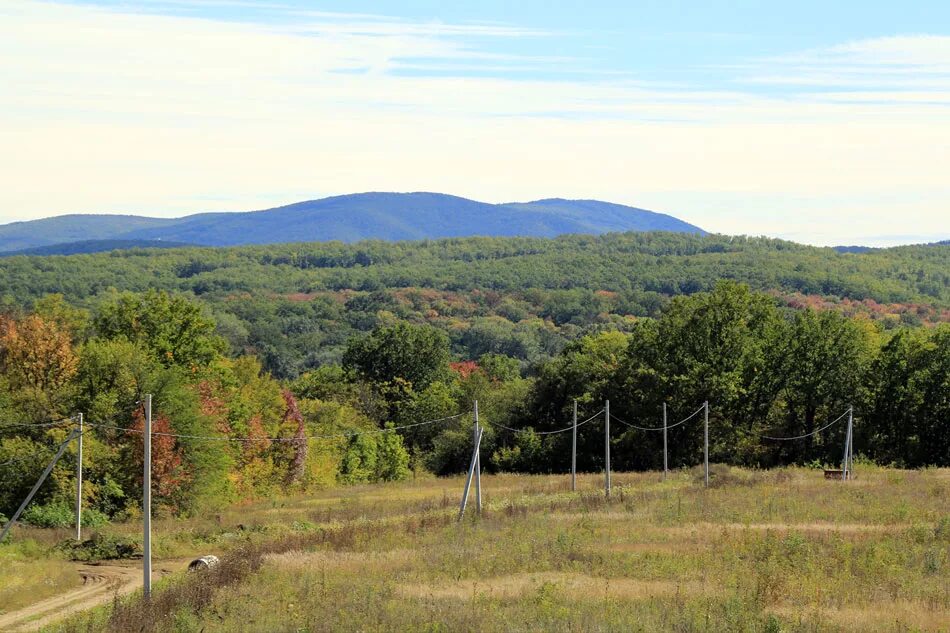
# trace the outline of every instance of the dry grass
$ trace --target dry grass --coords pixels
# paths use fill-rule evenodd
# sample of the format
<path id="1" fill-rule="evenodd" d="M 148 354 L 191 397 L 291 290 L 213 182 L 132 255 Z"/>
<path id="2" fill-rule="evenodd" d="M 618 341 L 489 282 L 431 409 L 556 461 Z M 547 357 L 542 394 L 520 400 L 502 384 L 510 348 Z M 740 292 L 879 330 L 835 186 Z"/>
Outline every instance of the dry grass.
<path id="1" fill-rule="evenodd" d="M 573 600 L 602 600 L 606 599 L 643 600 L 664 596 L 683 594 L 697 595 L 715 593 L 716 587 L 696 582 L 678 583 L 667 581 L 644 581 L 626 578 L 604 578 L 577 573 L 548 571 L 535 573 L 521 573 L 489 578 L 472 579 L 441 585 L 422 584 L 397 586 L 397 593 L 409 597 L 470 599 L 489 598 L 522 598 L 542 591 L 553 591 Z"/>
<path id="2" fill-rule="evenodd" d="M 199 548 L 224 555 L 225 564 L 215 572 L 167 582 L 146 607 L 134 598 L 62 627 L 69 631 L 475 631 L 712 631 L 863 632 L 950 631 L 950 481 L 945 470 L 905 471 L 865 468 L 857 485 L 825 481 L 821 472 L 802 469 L 747 471 L 719 468 L 717 486 L 705 490 L 692 472 L 679 472 L 663 483 L 657 473 L 617 474 L 611 500 L 604 499 L 599 475 L 582 476 L 580 493 L 569 492 L 567 476 L 483 476 L 485 509 L 481 519 L 454 523 L 461 479 L 427 479 L 399 485 L 331 490 L 309 498 L 246 506 L 218 517 L 205 517 L 162 526 L 161 536 L 170 549 Z"/>

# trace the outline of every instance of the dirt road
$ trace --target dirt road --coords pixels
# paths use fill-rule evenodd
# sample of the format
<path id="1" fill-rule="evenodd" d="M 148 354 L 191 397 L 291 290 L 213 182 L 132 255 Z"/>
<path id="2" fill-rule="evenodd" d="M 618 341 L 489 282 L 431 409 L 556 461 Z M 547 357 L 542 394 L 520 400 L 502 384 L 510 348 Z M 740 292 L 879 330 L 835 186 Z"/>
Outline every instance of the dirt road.
<path id="1" fill-rule="evenodd" d="M 0 615 L 0 631 L 18 632 L 35 631 L 71 614 L 88 609 L 110 601 L 116 595 L 124 595 L 141 587 L 143 582 L 141 562 L 130 561 L 126 562 L 76 564 L 76 571 L 82 582 L 81 586 L 71 591 L 50 598 L 13 612 Z M 153 563 L 153 579 L 157 579 L 169 574 L 186 569 L 191 559 L 184 559 L 160 561 Z"/>

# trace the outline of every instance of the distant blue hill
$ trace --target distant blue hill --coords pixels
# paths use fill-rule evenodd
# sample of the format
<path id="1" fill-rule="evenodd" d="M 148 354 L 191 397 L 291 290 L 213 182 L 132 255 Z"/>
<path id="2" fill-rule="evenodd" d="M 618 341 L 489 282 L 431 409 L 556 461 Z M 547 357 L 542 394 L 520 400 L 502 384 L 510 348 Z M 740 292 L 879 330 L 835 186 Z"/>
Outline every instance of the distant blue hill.
<path id="1" fill-rule="evenodd" d="M 0 257 L 20 255 L 42 256 L 51 255 L 69 255 L 95 253 L 117 250 L 126 250 L 138 248 L 172 248 L 187 247 L 196 245 L 180 242 L 172 242 L 157 240 L 87 240 L 46 245 L 13 251 L 6 251 L 0 252 Z"/>
<path id="2" fill-rule="evenodd" d="M 71 215 L 0 225 L 0 253 L 55 245 L 58 253 L 71 242 L 130 241 L 137 247 L 144 240 L 155 246 L 154 241 L 193 245 L 218 246 L 335 240 L 351 242 L 367 239 L 398 240 L 474 236 L 525 236 L 548 237 L 571 233 L 600 233 L 624 231 L 666 231 L 705 234 L 702 229 L 671 216 L 633 207 L 592 200 L 549 199 L 523 203 L 490 204 L 438 193 L 365 193 L 331 197 L 259 211 L 232 213 L 203 213 L 175 219 L 164 219 L 125 215 Z"/>

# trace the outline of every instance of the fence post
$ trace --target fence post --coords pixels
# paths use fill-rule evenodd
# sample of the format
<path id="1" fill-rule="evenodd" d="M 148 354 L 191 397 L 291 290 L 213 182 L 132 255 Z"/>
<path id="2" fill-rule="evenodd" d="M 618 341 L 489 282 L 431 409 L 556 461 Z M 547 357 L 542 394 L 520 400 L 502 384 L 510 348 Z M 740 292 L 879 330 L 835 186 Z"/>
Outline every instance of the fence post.
<path id="1" fill-rule="evenodd" d="M 151 511 L 151 446 L 152 422 L 151 418 L 152 412 L 152 395 L 146 393 L 144 402 L 145 424 L 143 436 L 143 541 L 143 589 L 145 598 L 149 600 L 151 592 L 151 531 L 150 527 Z"/>
<path id="2" fill-rule="evenodd" d="M 476 451 L 475 473 L 476 509 L 478 514 L 481 514 L 482 508 L 482 503 L 480 483 L 480 451 Z M 474 423 L 473 442 L 479 443 L 480 429 L 478 407 L 478 401 L 474 400 Z"/>
<path id="3" fill-rule="evenodd" d="M 479 455 L 480 442 L 483 430 L 479 429 L 476 436 L 475 444 L 467 476 L 462 498 L 460 505 L 460 509 L 458 517 L 458 521 L 461 521 L 464 515 L 466 508 L 472 480 L 477 459 Z"/>
<path id="4" fill-rule="evenodd" d="M 667 479 L 668 470 L 667 443 L 667 406 L 665 402 L 663 404 L 663 481 Z"/>
<path id="5" fill-rule="evenodd" d="M 610 411 L 609 400 L 605 400 L 605 496 L 610 497 L 611 487 L 610 460 Z"/>
<path id="6" fill-rule="evenodd" d="M 709 482 L 709 411 L 708 400 L 704 402 L 704 418 L 705 416 L 704 425 L 704 485 L 708 488 Z"/>
<path id="7" fill-rule="evenodd" d="M 75 524 L 76 532 L 76 541 L 82 541 L 81 530 L 82 500 L 82 486 L 83 446 L 83 413 L 78 413 L 78 423 L 79 429 L 77 455 L 76 480 Z"/>
<path id="8" fill-rule="evenodd" d="M 573 422 L 572 445 L 571 476 L 571 490 L 576 492 L 576 463 L 577 441 L 577 402 L 576 398 L 573 402 Z"/>

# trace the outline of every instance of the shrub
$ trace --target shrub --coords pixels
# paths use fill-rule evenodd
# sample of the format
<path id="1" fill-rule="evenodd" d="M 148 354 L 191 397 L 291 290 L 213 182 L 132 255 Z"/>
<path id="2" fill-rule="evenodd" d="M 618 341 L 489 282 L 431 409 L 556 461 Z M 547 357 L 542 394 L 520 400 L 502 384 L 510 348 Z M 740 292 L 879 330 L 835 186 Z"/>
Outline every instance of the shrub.
<path id="1" fill-rule="evenodd" d="M 404 447 L 402 437 L 392 432 L 375 436 L 363 434 L 352 437 L 341 460 L 339 478 L 342 483 L 352 484 L 357 483 L 370 483 L 386 481 L 398 481 L 408 479 L 411 473 L 409 466 L 410 458 L 408 451 Z"/>
<path id="2" fill-rule="evenodd" d="M 411 471 L 409 467 L 410 461 L 410 456 L 403 444 L 402 437 L 394 432 L 390 432 L 381 435 L 377 441 L 377 462 L 376 481 L 401 481 L 409 478 Z"/>
<path id="3" fill-rule="evenodd" d="M 55 500 L 45 504 L 29 505 L 22 515 L 23 522 L 39 528 L 61 528 L 73 526 L 75 522 L 75 508 L 70 502 L 63 500 Z M 82 525 L 88 527 L 98 527 L 108 523 L 108 517 L 97 510 L 89 508 L 82 511 Z"/>
<path id="4" fill-rule="evenodd" d="M 72 540 L 66 540 L 59 544 L 58 549 L 66 554 L 71 560 L 80 561 L 90 561 L 124 559 L 134 558 L 142 555 L 143 551 L 137 540 L 129 537 L 106 535 L 97 532 L 90 538 L 79 543 Z"/>

